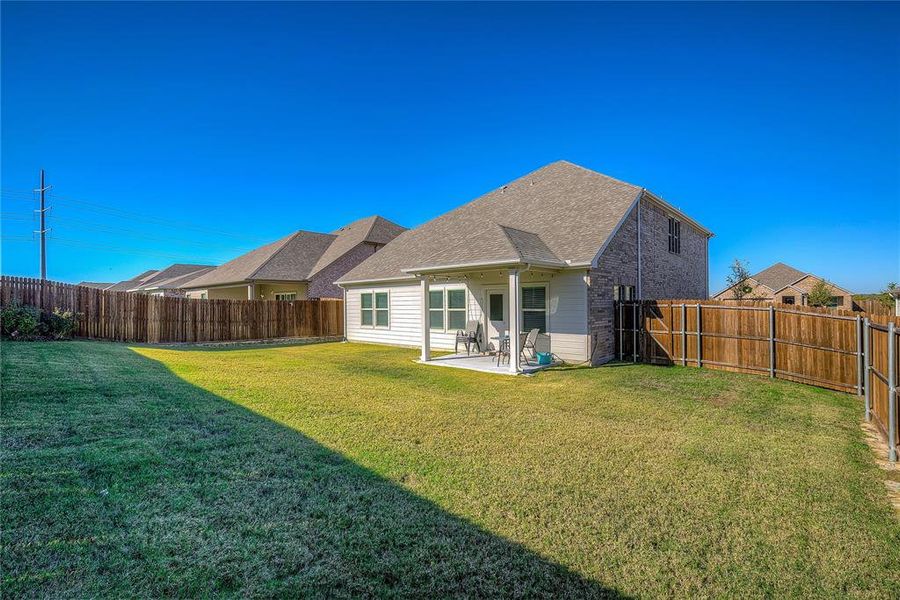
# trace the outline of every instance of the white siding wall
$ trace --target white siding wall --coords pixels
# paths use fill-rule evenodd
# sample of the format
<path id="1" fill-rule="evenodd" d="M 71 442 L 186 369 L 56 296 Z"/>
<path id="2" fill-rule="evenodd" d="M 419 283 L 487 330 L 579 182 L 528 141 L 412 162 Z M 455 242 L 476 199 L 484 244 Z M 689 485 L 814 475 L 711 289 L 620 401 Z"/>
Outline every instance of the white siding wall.
<path id="1" fill-rule="evenodd" d="M 552 352 L 569 362 L 580 362 L 588 360 L 587 294 L 587 287 L 585 281 L 586 272 L 565 272 L 555 275 L 549 282 L 549 330 Z"/>
<path id="2" fill-rule="evenodd" d="M 421 341 L 420 327 L 421 315 L 420 283 L 415 282 L 372 286 L 356 286 L 346 289 L 347 307 L 347 338 L 351 341 L 381 343 L 418 348 Z M 545 284 L 549 287 L 548 328 L 551 351 L 570 363 L 588 360 L 587 298 L 587 287 L 585 283 L 585 272 L 573 272 L 556 273 L 539 281 L 523 280 L 523 286 Z M 390 328 L 360 327 L 360 293 L 369 291 L 389 291 Z M 465 287 L 467 291 L 468 319 L 483 320 L 484 288 L 507 284 L 505 278 L 487 277 L 484 281 L 471 279 L 454 283 L 431 283 L 431 290 Z M 456 331 L 439 332 L 431 330 L 431 345 L 433 349 L 453 350 Z M 538 344 L 539 349 L 544 349 L 546 340 Z"/>
<path id="3" fill-rule="evenodd" d="M 392 344 L 403 346 L 419 347 L 421 340 L 421 291 L 419 282 L 408 283 L 362 287 L 347 288 L 347 340 L 354 341 Z M 370 291 L 389 291 L 390 328 L 361 327 L 360 293 Z M 437 349 L 452 350 L 455 342 L 455 331 L 443 332 L 432 330 L 430 338 L 432 348 Z M 481 319 L 480 302 L 470 291 L 467 295 L 469 319 Z M 468 287 L 464 284 L 456 283 L 438 284 L 434 283 L 429 288 L 434 291 L 438 289 Z"/>

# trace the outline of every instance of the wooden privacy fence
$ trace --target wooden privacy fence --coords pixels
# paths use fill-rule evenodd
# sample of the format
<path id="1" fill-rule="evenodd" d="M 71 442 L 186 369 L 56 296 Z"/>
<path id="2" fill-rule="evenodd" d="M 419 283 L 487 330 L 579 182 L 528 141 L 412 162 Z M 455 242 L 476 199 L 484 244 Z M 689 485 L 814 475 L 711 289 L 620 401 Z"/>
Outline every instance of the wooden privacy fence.
<path id="1" fill-rule="evenodd" d="M 866 396 L 866 418 L 874 421 L 888 441 L 891 461 L 896 459 L 899 430 L 897 402 L 900 332 L 895 327 L 900 318 L 853 313 L 846 311 L 779 304 L 763 306 L 755 303 L 685 300 L 660 300 L 656 301 L 619 302 L 616 307 L 616 348 L 619 359 L 669 365 L 674 364 L 766 375 Z"/>
<path id="2" fill-rule="evenodd" d="M 885 315 L 889 316 L 894 314 L 895 309 L 893 300 L 893 298 L 889 304 L 886 304 L 877 299 L 867 299 L 863 300 L 854 300 L 854 304 L 858 306 L 860 310 L 871 315 Z"/>
<path id="3" fill-rule="evenodd" d="M 0 305 L 4 306 L 14 301 L 48 310 L 61 309 L 81 313 L 76 337 L 150 343 L 173 342 L 198 342 L 267 339 L 286 337 L 340 337 L 344 334 L 343 301 L 324 302 L 316 300 L 291 301 L 245 300 L 200 300 L 184 298 L 155 296 L 126 292 L 113 292 L 87 287 L 27 278 L 3 276 L 0 280 Z"/>

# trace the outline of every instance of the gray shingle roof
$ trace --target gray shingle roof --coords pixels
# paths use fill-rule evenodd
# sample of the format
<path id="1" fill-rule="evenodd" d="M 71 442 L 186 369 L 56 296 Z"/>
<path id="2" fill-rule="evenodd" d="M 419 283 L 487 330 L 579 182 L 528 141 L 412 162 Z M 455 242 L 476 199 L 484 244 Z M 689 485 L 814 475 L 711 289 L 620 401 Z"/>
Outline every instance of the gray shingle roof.
<path id="1" fill-rule="evenodd" d="M 754 279 L 761 284 L 775 291 L 777 291 L 795 282 L 808 274 L 783 263 L 779 262 L 751 276 Z"/>
<path id="2" fill-rule="evenodd" d="M 136 287 L 142 284 L 157 274 L 159 270 L 151 269 L 140 274 L 130 279 L 118 282 L 106 289 L 109 291 L 127 291 Z"/>
<path id="3" fill-rule="evenodd" d="M 353 222 L 329 234 L 304 231 L 298 231 L 275 242 L 261 247 L 234 259 L 182 286 L 186 288 L 197 288 L 249 281 L 306 281 L 360 243 L 365 241 L 384 244 L 405 229 L 377 215 Z"/>
<path id="4" fill-rule="evenodd" d="M 556 264 L 560 266 L 565 266 L 565 262 L 558 258 L 537 234 L 501 225 L 499 227 L 509 241 L 516 253 L 518 258 L 523 262 L 529 263 Z"/>
<path id="5" fill-rule="evenodd" d="M 82 281 L 77 284 L 79 286 L 94 288 L 104 290 L 115 284 L 112 282 L 98 282 L 86 281 Z"/>
<path id="6" fill-rule="evenodd" d="M 407 229 L 379 216 L 371 216 L 351 223 L 332 232 L 336 237 L 333 242 L 321 256 L 311 271 L 309 277 L 313 276 L 360 243 L 364 242 L 385 245 Z"/>
<path id="7" fill-rule="evenodd" d="M 176 264 L 160 272 L 142 284 L 137 290 L 164 289 L 177 289 L 204 274 L 211 271 L 216 268 L 214 265 L 200 265 Z"/>
<path id="8" fill-rule="evenodd" d="M 158 272 L 142 281 L 139 285 L 135 285 L 131 290 L 157 289 L 173 289 L 179 286 L 174 284 L 179 281 L 186 282 L 217 267 L 213 265 L 207 265 L 176 263 Z"/>
<path id="9" fill-rule="evenodd" d="M 405 269 L 523 260 L 551 260 L 579 264 L 591 261 L 635 201 L 642 188 L 581 167 L 566 161 L 558 161 L 541 168 L 399 236 L 392 242 L 342 277 L 339 282 L 366 281 L 406 277 Z"/>

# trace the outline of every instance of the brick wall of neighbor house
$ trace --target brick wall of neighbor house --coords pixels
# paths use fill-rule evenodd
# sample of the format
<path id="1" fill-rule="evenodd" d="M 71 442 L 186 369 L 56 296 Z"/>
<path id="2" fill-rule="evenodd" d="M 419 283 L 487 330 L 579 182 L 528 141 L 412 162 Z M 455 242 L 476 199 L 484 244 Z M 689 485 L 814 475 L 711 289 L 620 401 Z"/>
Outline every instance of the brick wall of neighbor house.
<path id="1" fill-rule="evenodd" d="M 343 290 L 338 286 L 334 282 L 374 253 L 376 249 L 384 246 L 364 242 L 353 248 L 317 274 L 310 280 L 308 293 L 310 298 L 343 298 Z"/>
<path id="2" fill-rule="evenodd" d="M 681 228 L 681 253 L 676 255 L 668 252 L 668 216 L 662 209 L 648 201 L 641 201 L 641 294 L 644 299 L 685 298 L 706 298 L 708 294 L 707 285 L 707 241 L 704 234 L 682 221 Z M 630 213 L 601 256 L 597 267 L 590 270 L 588 297 L 588 322 L 592 343 L 592 362 L 599 365 L 614 358 L 615 349 L 613 285 L 637 286 L 638 275 L 637 210 Z"/>
<path id="3" fill-rule="evenodd" d="M 750 287 L 750 291 L 745 294 L 744 299 L 749 300 L 766 300 L 771 301 L 772 297 L 772 290 L 767 287 L 760 284 L 755 280 L 751 278 L 746 281 L 746 285 Z M 729 287 L 716 294 L 712 299 L 726 301 L 735 300 L 733 288 Z M 797 302 L 799 305 L 799 298 Z"/>

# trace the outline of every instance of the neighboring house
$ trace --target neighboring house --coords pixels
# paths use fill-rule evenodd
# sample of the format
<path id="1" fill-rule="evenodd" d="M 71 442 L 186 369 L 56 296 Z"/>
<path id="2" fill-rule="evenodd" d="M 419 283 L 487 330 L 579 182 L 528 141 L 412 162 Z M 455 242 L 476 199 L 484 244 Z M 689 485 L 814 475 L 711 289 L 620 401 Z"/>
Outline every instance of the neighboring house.
<path id="1" fill-rule="evenodd" d="M 373 254 L 406 229 L 379 216 L 372 216 L 354 222 L 328 234 L 305 231 L 298 231 L 275 242 L 261 247 L 222 265 L 181 286 L 189 297 L 209 299 L 244 299 L 299 300 L 311 298 L 342 297 L 342 291 L 334 282 L 345 273 Z"/>
<path id="2" fill-rule="evenodd" d="M 80 286 L 104 290 L 114 285 L 114 283 L 110 282 L 100 282 L 82 281 L 76 285 Z"/>
<path id="3" fill-rule="evenodd" d="M 788 304 L 807 305 L 807 298 L 814 285 L 823 279 L 815 275 L 801 271 L 788 265 L 779 262 L 751 276 L 744 284 L 750 289 L 744 294 L 744 299 Z M 830 282 L 825 281 L 832 295 L 830 306 L 847 310 L 853 310 L 852 293 Z M 734 300 L 733 285 L 714 295 L 715 300 Z"/>
<path id="4" fill-rule="evenodd" d="M 538 328 L 542 333 L 541 345 L 566 361 L 600 364 L 614 357 L 614 298 L 706 298 L 708 294 L 707 261 L 711 232 L 649 191 L 561 160 L 544 167 L 403 234 L 337 281 L 345 289 L 346 333 L 348 340 L 421 347 L 423 360 L 429 360 L 431 348 L 453 349 L 456 331 L 471 321 L 481 323 L 486 343 L 510 331 L 513 347 L 520 331 Z M 519 359 L 514 351 L 509 370 L 520 371 Z"/>
<path id="5" fill-rule="evenodd" d="M 174 264 L 137 283 L 127 291 L 142 293 L 158 296 L 186 296 L 182 286 L 191 282 L 202 275 L 211 271 L 217 267 L 213 265 L 183 264 Z"/>
<path id="6" fill-rule="evenodd" d="M 890 293 L 894 299 L 895 309 L 895 316 L 900 317 L 900 288 L 891 291 Z"/>
<path id="7" fill-rule="evenodd" d="M 104 288 L 108 291 L 121 291 L 123 292 L 128 291 L 144 283 L 156 275 L 160 271 L 155 269 L 151 269 L 140 274 L 130 279 L 124 280 L 111 285 L 107 288 Z"/>

